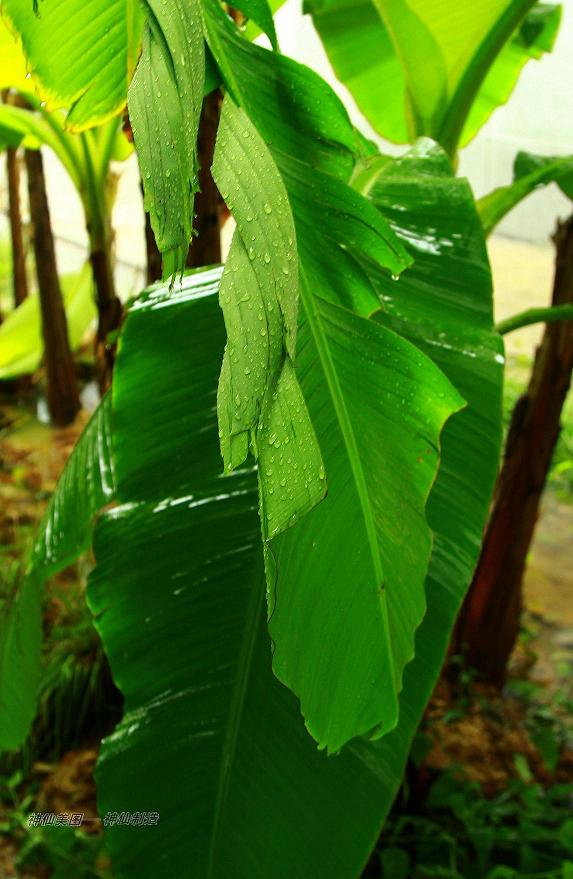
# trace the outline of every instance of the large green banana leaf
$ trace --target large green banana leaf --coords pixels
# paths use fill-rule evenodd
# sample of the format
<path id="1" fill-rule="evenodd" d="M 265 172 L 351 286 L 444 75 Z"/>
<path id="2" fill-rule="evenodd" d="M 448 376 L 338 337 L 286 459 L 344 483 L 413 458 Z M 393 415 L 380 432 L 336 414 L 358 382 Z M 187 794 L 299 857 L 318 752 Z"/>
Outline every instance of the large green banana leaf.
<path id="1" fill-rule="evenodd" d="M 490 234 L 503 218 L 526 197 L 537 189 L 555 182 L 569 199 L 573 199 L 573 156 L 541 156 L 523 152 L 519 152 L 514 163 L 514 178 L 512 183 L 498 188 L 482 198 L 478 203 L 478 208 L 486 235 Z"/>
<path id="2" fill-rule="evenodd" d="M 267 569 L 275 674 L 299 696 L 307 727 L 320 744 L 335 752 L 358 734 L 386 732 L 396 724 L 403 668 L 412 659 L 414 634 L 425 612 L 424 583 L 432 537 L 425 520 L 425 503 L 438 466 L 440 430 L 446 418 L 463 404 L 444 378 L 397 337 L 387 338 L 368 321 L 339 306 L 351 306 L 366 315 L 378 302 L 359 260 L 365 260 L 396 276 L 408 262 L 403 246 L 371 204 L 347 184 L 359 145 L 345 110 L 326 84 L 304 67 L 244 41 L 219 7 L 205 5 L 206 36 L 227 86 L 266 143 L 286 191 L 295 222 L 300 276 L 300 297 L 304 324 L 294 362 L 324 458 L 328 496 L 319 507 L 271 543 Z M 265 259 L 276 262 L 275 277 L 280 279 L 285 262 L 264 209 L 256 217 L 266 232 L 248 234 L 248 208 L 255 217 L 254 186 L 243 188 L 233 180 L 240 194 L 230 200 L 234 210 L 240 199 L 244 222 L 238 227 L 262 277 Z M 285 502 L 297 483 L 297 456 L 276 441 L 260 463 L 263 510 L 271 491 L 280 492 Z M 397 543 L 390 509 L 407 509 L 402 526 L 410 533 L 407 553 Z M 411 478 L 401 479 L 426 447 L 432 450 Z M 357 393 L 363 371 L 373 394 L 364 398 Z M 283 223 L 287 251 L 294 237 Z M 326 560 L 319 577 L 315 569 L 316 559 Z M 310 469 L 304 473 L 308 486 L 315 479 Z M 229 342 L 236 347 L 245 343 L 238 336 Z M 378 444 L 376 434 L 385 435 L 385 444 Z M 268 492 L 263 478 L 269 473 Z M 360 365 L 354 351 L 361 350 Z"/>
<path id="3" fill-rule="evenodd" d="M 366 257 L 396 275 L 409 263 L 404 250 L 378 211 L 348 185 L 358 144 L 347 115 L 329 87 L 305 68 L 246 42 L 219 4 L 201 2 L 205 36 L 232 97 L 240 104 L 269 148 L 284 183 L 294 216 L 297 236 L 304 244 L 301 263 L 301 295 L 309 325 L 314 360 L 324 374 L 329 408 L 320 405 L 319 415 L 332 446 L 331 468 L 357 502 L 359 514 L 348 523 L 343 500 L 328 500 L 329 518 L 337 523 L 338 539 L 351 542 L 361 565 L 339 570 L 329 589 L 344 596 L 324 617 L 322 645 L 304 634 L 312 631 L 314 613 L 325 599 L 308 570 L 300 572 L 285 564 L 288 578 L 268 564 L 270 604 L 275 613 L 276 671 L 300 696 L 307 724 L 322 745 L 336 751 L 349 739 L 370 729 L 387 730 L 396 724 L 398 692 L 404 667 L 413 655 L 413 638 L 424 612 L 424 580 L 432 538 L 425 519 L 425 502 L 438 465 L 438 438 L 444 421 L 462 402 L 442 376 L 422 359 L 412 371 L 402 369 L 402 360 L 411 361 L 409 346 L 394 338 L 387 348 L 393 351 L 394 363 L 367 354 L 377 383 L 393 379 L 395 390 L 384 401 L 383 420 L 399 425 L 385 451 L 387 472 L 410 461 L 417 447 L 430 445 L 433 451 L 412 482 L 386 479 L 367 484 L 366 474 L 373 464 L 374 451 L 369 435 L 352 424 L 353 387 L 347 376 L 353 338 L 365 353 L 384 345 L 383 332 L 358 319 L 315 304 L 316 294 L 345 306 L 359 300 L 363 314 L 376 299 L 358 258 Z M 261 468 L 262 508 L 269 511 L 281 497 L 295 493 L 296 471 L 284 446 L 279 450 L 277 424 L 271 419 L 265 428 L 269 440 L 263 443 L 266 465 Z M 411 510 L 410 564 L 393 562 L 396 552 L 385 511 L 400 503 Z M 166 32 L 180 19 L 169 15 L 169 4 L 149 20 L 148 39 L 154 39 L 164 61 Z M 288 410 L 291 428 L 302 406 L 292 371 L 285 375 L 289 403 L 286 408 L 277 404 L 271 412 Z M 179 83 L 192 75 L 191 63 L 178 60 L 169 66 L 169 82 L 176 87 L 179 102 L 187 93 Z M 346 619 L 341 609 L 351 603 L 358 583 L 358 607 L 370 607 L 373 627 L 365 638 L 358 611 Z M 172 133 L 187 156 L 193 142 L 195 122 L 188 122 Z M 302 624 L 298 633 L 283 624 L 279 606 L 284 596 Z M 330 551 L 320 521 L 316 516 L 310 533 L 317 552 Z M 172 225 L 189 223 L 189 213 L 170 212 L 168 186 L 161 197 Z M 347 687 L 347 639 L 356 644 L 353 686 Z M 340 685 L 325 698 L 319 684 L 324 668 Z M 399 619 L 388 607 L 390 594 L 408 596 Z M 267 253 L 273 269 L 279 249 L 273 245 L 256 256 L 265 263 Z M 181 34 L 196 26 L 190 7 L 182 24 Z M 323 493 L 320 464 L 316 469 L 318 490 L 310 495 L 313 500 Z M 425 399 L 428 416 L 420 417 L 415 400 Z M 179 171 L 187 166 L 187 157 L 178 162 Z M 301 657 L 300 641 L 309 645 Z M 270 216 L 263 228 L 273 228 Z M 303 472 L 303 487 L 311 476 Z M 164 88 L 161 77 L 155 87 Z M 159 177 L 165 162 L 159 161 Z"/>
<path id="4" fill-rule="evenodd" d="M 214 402 L 225 331 L 217 303 L 220 269 L 187 277 L 181 290 L 153 289 L 131 312 L 122 339 L 114 387 L 113 437 L 117 506 L 100 517 L 94 545 L 98 564 L 89 586 L 89 600 L 118 684 L 126 695 L 126 715 L 119 729 L 104 744 L 98 770 L 99 805 L 118 876 L 187 875 L 191 877 L 341 877 L 359 876 L 393 795 L 378 764 L 379 743 L 355 743 L 334 759 L 318 751 L 305 730 L 295 698 L 272 676 L 270 643 L 265 624 L 265 589 L 255 473 L 248 468 L 225 478 L 220 472 Z M 112 492 L 108 412 L 102 411 L 92 422 L 69 463 L 38 540 L 33 573 L 51 572 L 83 547 L 90 517 Z M 156 827 L 116 827 L 117 812 L 160 813 Z M 79 495 L 71 487 L 81 471 Z M 86 497 L 85 484 L 95 489 Z M 166 370 L 166 340 L 170 354 Z"/>
<path id="5" fill-rule="evenodd" d="M 271 646 L 265 623 L 265 590 L 256 475 L 250 468 L 223 477 L 218 452 L 215 397 L 225 333 L 217 302 L 220 269 L 185 278 L 182 290 L 155 289 L 132 310 L 123 335 L 114 391 L 114 442 L 119 506 L 102 516 L 96 529 L 95 552 L 98 564 L 89 584 L 89 601 L 116 679 L 126 698 L 126 714 L 118 730 L 104 743 L 97 772 L 101 816 L 129 810 L 160 813 L 157 827 L 108 827 L 107 839 L 118 875 L 128 877 L 185 875 L 196 879 L 270 877 L 341 877 L 358 876 L 377 834 L 389 794 L 375 763 L 376 745 L 350 747 L 337 759 L 319 752 L 305 730 L 295 698 L 271 674 Z"/>
<path id="6" fill-rule="evenodd" d="M 451 421 L 444 433 L 444 463 L 428 505 L 437 536 L 427 588 L 428 610 L 417 636 L 417 655 L 406 671 L 398 729 L 378 742 L 356 740 L 334 758 L 318 752 L 304 731 L 294 698 L 270 675 L 270 645 L 261 619 L 264 588 L 255 475 L 247 469 L 222 477 L 217 450 L 214 397 L 225 334 L 215 302 L 220 270 L 188 276 L 181 290 L 153 289 L 132 309 L 122 340 L 114 391 L 114 444 L 118 506 L 102 516 L 96 530 L 97 567 L 89 585 L 89 600 L 117 681 L 126 696 L 126 715 L 116 733 L 104 743 L 98 771 L 99 806 L 108 823 L 107 838 L 120 877 L 188 874 L 192 877 L 357 877 L 400 782 L 410 742 L 440 668 L 455 615 L 475 564 L 499 454 L 502 368 L 501 341 L 492 331 L 491 281 L 480 223 L 466 182 L 453 179 L 443 154 L 425 148 L 394 164 L 376 184 L 375 200 L 393 206 L 396 230 L 417 254 L 417 264 L 398 282 L 374 279 L 386 305 L 385 319 L 411 334 L 448 372 L 468 401 L 468 409 Z M 160 813 L 158 827 L 119 827 L 117 813 L 130 810 Z M 308 393 L 312 384 L 309 370 L 302 386 Z"/>
<path id="7" fill-rule="evenodd" d="M 493 330 L 492 283 L 484 237 L 470 187 L 465 180 L 453 177 L 448 159 L 434 143 L 423 139 L 409 154 L 385 166 L 369 195 L 390 219 L 396 232 L 406 241 L 415 260 L 411 269 L 396 283 L 389 282 L 380 272 L 374 279 L 384 309 L 373 317 L 411 340 L 440 366 L 467 401 L 467 408 L 447 424 L 442 434 L 442 462 L 426 511 L 435 537 L 426 586 L 427 612 L 416 636 L 416 657 L 405 671 L 398 727 L 382 740 L 385 767 L 395 786 L 404 758 L 405 742 L 409 742 L 421 717 L 421 707 L 429 699 L 448 646 L 450 633 L 476 564 L 498 465 L 501 440 L 501 412 L 504 356 L 502 340 Z"/>
<path id="8" fill-rule="evenodd" d="M 472 139 L 496 108 L 507 101 L 525 64 L 551 50 L 559 24 L 561 7 L 542 4 L 533 5 L 532 0 L 482 0 L 478 3 L 456 4 L 443 0 L 305 0 L 305 11 L 310 12 L 338 78 L 349 88 L 359 107 L 378 133 L 390 140 L 402 143 L 424 134 L 434 137 L 453 153 L 459 141 L 462 146 Z"/>
<path id="9" fill-rule="evenodd" d="M 128 88 L 138 56 L 142 23 L 142 11 L 138 0 L 26 0 L 1 0 L 0 9 L 9 25 L 21 40 L 30 73 L 41 96 L 51 108 L 65 107 L 68 112 L 67 121 L 70 128 L 78 131 L 109 119 L 124 107 Z"/>

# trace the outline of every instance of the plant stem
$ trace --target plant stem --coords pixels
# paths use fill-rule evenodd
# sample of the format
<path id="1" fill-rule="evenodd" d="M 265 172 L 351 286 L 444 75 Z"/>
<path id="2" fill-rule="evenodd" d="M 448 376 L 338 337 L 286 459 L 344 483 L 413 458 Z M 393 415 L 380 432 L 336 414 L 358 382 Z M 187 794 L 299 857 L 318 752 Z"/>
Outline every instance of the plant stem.
<path id="1" fill-rule="evenodd" d="M 482 678 L 498 685 L 505 682 L 508 661 L 518 635 L 522 605 L 522 580 L 538 514 L 542 495 L 560 430 L 561 413 L 570 384 L 573 367 L 573 321 L 563 321 L 547 325 L 538 350 L 527 390 L 515 406 L 507 439 L 504 462 L 498 478 L 493 507 L 476 573 L 461 614 L 456 634 L 454 652 L 463 652 L 467 648 L 466 658 L 469 665 L 477 670 Z M 553 293 L 553 308 L 573 308 L 573 216 L 563 224 L 558 226 L 554 239 L 556 246 L 556 262 Z"/>
<path id="2" fill-rule="evenodd" d="M 123 313 L 122 305 L 116 294 L 111 254 L 111 219 L 106 190 L 109 167 L 109 154 L 105 165 L 96 171 L 92 145 L 87 133 L 81 133 L 85 167 L 84 186 L 81 194 L 86 218 L 86 225 L 90 242 L 90 259 L 96 294 L 96 302 L 98 310 L 98 326 L 95 344 L 95 352 L 99 383 L 102 393 L 108 388 L 111 382 L 116 346 L 108 340 L 109 334 L 118 329 L 121 324 Z"/>
<path id="3" fill-rule="evenodd" d="M 504 335 L 530 325 L 538 323 L 552 323 L 565 320 L 573 320 L 573 305 L 566 304 L 562 305 L 536 308 L 529 309 L 515 315 L 500 322 L 496 327 L 497 332 Z"/>
<path id="4" fill-rule="evenodd" d="M 7 152 L 7 167 L 9 206 L 9 215 L 12 250 L 12 264 L 14 303 L 17 308 L 28 296 L 28 282 L 26 268 L 26 262 L 20 201 L 20 170 L 17 150 L 9 148 Z"/>
<path id="5" fill-rule="evenodd" d="M 33 223 L 33 240 L 40 302 L 44 348 L 44 356 L 47 378 L 47 393 L 50 415 L 54 424 L 63 425 L 72 422 L 80 407 L 73 361 L 68 338 L 66 315 L 57 270 L 55 249 L 46 190 L 42 156 L 40 150 L 25 150 L 31 216 Z"/>

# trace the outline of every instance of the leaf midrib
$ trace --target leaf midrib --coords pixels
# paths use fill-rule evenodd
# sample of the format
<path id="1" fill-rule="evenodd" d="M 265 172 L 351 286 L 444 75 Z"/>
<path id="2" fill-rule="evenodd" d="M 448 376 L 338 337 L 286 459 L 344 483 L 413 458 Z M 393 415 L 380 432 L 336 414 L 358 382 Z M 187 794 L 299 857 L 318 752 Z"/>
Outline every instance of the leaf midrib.
<path id="1" fill-rule="evenodd" d="M 380 604 L 384 640 L 391 677 L 395 677 L 394 658 L 390 646 L 390 631 L 386 593 L 383 587 L 384 579 L 374 516 L 355 434 L 333 360 L 313 294 L 309 286 L 301 259 L 300 266 L 300 292 L 305 312 L 325 376 L 345 447 L 357 492 L 364 522 L 377 585 L 380 590 Z"/>

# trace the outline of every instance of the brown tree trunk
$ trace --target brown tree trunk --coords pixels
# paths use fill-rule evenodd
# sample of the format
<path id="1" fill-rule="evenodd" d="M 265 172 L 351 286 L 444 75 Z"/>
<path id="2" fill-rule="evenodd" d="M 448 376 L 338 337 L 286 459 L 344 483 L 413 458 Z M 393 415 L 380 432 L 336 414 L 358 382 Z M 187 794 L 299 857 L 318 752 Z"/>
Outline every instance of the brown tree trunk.
<path id="1" fill-rule="evenodd" d="M 220 234 L 221 216 L 221 198 L 212 176 L 211 171 L 221 107 L 221 94 L 217 89 L 204 99 L 198 133 L 198 150 L 200 166 L 199 177 L 200 190 L 195 197 L 195 217 L 194 224 L 195 236 L 191 244 L 186 264 L 189 268 L 221 263 L 221 238 Z"/>
<path id="2" fill-rule="evenodd" d="M 518 636 L 522 606 L 522 580 L 543 492 L 560 429 L 560 417 L 570 384 L 573 367 L 573 320 L 546 325 L 541 344 L 537 351 L 528 388 L 514 409 L 506 446 L 504 462 L 498 478 L 494 503 L 477 569 L 459 620 L 454 647 L 455 652 L 464 652 L 468 665 L 476 669 L 482 678 L 500 686 L 504 684 L 509 658 Z M 556 259 L 552 305 L 573 303 L 573 216 L 557 228 L 555 235 Z"/>
<path id="3" fill-rule="evenodd" d="M 14 302 L 16 307 L 24 301 L 28 294 L 28 288 L 23 231 L 20 203 L 20 171 L 17 150 L 9 148 L 7 152 L 7 169 L 9 204 L 9 216 L 11 235 L 13 284 Z"/>
<path id="4" fill-rule="evenodd" d="M 41 312 L 45 367 L 47 376 L 47 392 L 50 415 L 54 424 L 63 425 L 72 422 L 80 407 L 73 361 L 69 343 L 66 317 L 57 269 L 55 250 L 46 191 L 42 156 L 40 151 L 25 150 L 25 158 L 27 171 L 30 208 L 33 227 L 33 239 Z"/>

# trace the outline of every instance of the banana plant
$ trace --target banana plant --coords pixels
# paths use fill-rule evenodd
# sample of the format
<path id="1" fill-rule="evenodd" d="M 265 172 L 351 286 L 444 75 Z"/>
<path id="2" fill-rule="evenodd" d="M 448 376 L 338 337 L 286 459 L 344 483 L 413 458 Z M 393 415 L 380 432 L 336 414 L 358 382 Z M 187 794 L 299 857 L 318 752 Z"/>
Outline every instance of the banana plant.
<path id="1" fill-rule="evenodd" d="M 34 631 L 40 631 L 37 603 L 41 581 L 93 542 L 97 564 L 89 585 L 89 604 L 126 704 L 125 719 L 103 745 L 97 772 L 99 805 L 116 871 L 122 877 L 359 877 L 401 780 L 410 744 L 443 662 L 453 621 L 473 573 L 497 467 L 501 430 L 502 344 L 493 326 L 492 287 L 484 234 L 468 184 L 453 177 L 446 153 L 429 139 L 370 174 L 367 195 L 351 185 L 364 150 L 342 104 L 320 77 L 278 53 L 272 20 L 264 0 L 240 0 L 233 4 L 266 31 L 272 50 L 251 44 L 221 4 L 206 0 L 183 3 L 147 0 L 139 64 L 129 85 L 128 107 L 151 219 L 170 282 L 150 288 L 132 305 L 122 334 L 112 389 L 83 435 L 51 502 L 24 580 L 5 614 L 0 668 L 17 667 L 28 685 L 34 682 Z M 41 4 L 38 19 L 23 0 L 2 0 L 45 94 L 68 109 L 68 125 L 93 125 L 120 107 L 135 32 L 129 25 L 133 3 L 104 2 L 95 17 L 77 0 Z M 216 83 L 226 90 L 212 172 L 237 225 L 226 266 L 181 277 L 197 183 L 196 135 L 202 98 Z M 25 691 L 4 674 L 0 678 L 5 748 L 18 746 L 34 714 L 34 688 Z M 106 91 L 98 74 L 90 91 L 84 66 L 75 62 L 78 42 L 108 61 L 121 86 Z M 63 57 L 69 49 L 68 81 L 48 59 L 56 37 Z M 138 827 L 117 816 L 138 812 Z M 143 828 L 141 813 L 159 817 Z"/>
<path id="2" fill-rule="evenodd" d="M 0 70 L 0 87 L 12 89 L 13 101 L 0 105 L 0 146 L 23 146 L 28 149 L 49 148 L 58 158 L 67 172 L 80 198 L 83 207 L 90 248 L 89 258 L 91 265 L 98 312 L 97 350 L 100 368 L 104 369 L 106 339 L 109 333 L 118 327 L 121 317 L 121 307 L 116 293 L 113 272 L 113 236 L 111 216 L 115 195 L 116 179 L 111 169 L 112 160 L 124 160 L 133 150 L 122 133 L 120 121 L 113 117 L 92 130 L 73 133 L 65 126 L 63 113 L 51 109 L 33 92 L 30 74 L 22 74 L 24 63 L 21 53 L 5 25 L 0 22 L 0 44 L 4 53 Z"/>
<path id="3" fill-rule="evenodd" d="M 311 12 L 334 68 L 378 133 L 401 143 L 426 132 L 443 144 L 455 166 L 459 149 L 473 137 L 498 105 L 507 100 L 526 62 L 551 50 L 558 30 L 561 7 L 522 0 L 484 0 L 477 15 L 475 7 L 458 8 L 441 0 L 425 3 L 414 0 L 307 0 L 306 9 Z M 571 324 L 558 324 L 573 318 L 572 293 L 566 281 L 570 247 L 570 223 L 558 228 L 554 291 L 551 306 L 534 308 L 506 319 L 497 329 L 504 334 L 536 322 L 548 323 L 534 365 L 528 389 L 516 408 L 480 560 L 456 633 L 453 650 L 464 653 L 477 671 L 491 683 L 503 684 L 510 655 L 518 636 L 521 604 L 521 584 L 543 488 L 558 435 L 561 410 L 569 385 L 573 362 L 569 357 Z M 541 157 L 519 152 L 514 164 L 514 182 L 485 196 L 478 205 L 485 232 L 488 236 L 505 215 L 536 189 L 555 182 L 569 198 L 573 194 L 571 157 Z M 367 189 L 386 159 L 370 147 L 354 185 Z M 389 100 L 386 83 L 393 82 Z"/>
<path id="4" fill-rule="evenodd" d="M 456 5 L 445 0 L 305 0 L 304 10 L 310 14 L 338 78 L 347 86 L 361 111 L 380 135 L 396 143 L 413 142 L 418 136 L 429 136 L 439 142 L 452 157 L 475 136 L 497 107 L 507 102 L 525 65 L 551 51 L 559 28 L 562 7 L 529 0 L 480 0 L 479 5 Z"/>

